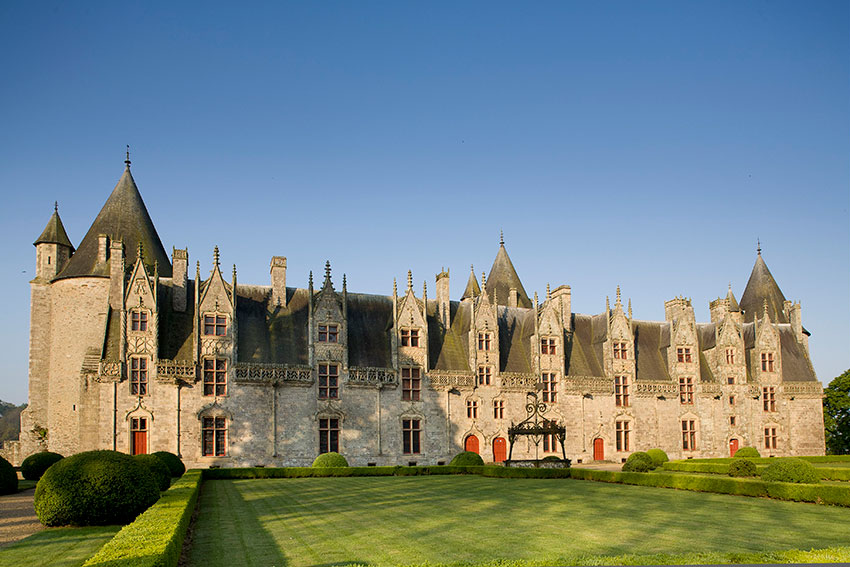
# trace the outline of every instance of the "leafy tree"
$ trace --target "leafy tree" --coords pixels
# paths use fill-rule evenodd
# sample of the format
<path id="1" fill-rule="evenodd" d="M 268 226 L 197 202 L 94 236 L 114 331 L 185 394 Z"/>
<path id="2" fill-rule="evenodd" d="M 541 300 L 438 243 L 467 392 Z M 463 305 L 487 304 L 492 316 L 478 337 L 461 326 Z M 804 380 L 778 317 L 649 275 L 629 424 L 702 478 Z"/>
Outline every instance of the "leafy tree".
<path id="1" fill-rule="evenodd" d="M 850 454 L 850 369 L 831 381 L 829 385 L 824 390 L 824 396 L 823 407 L 827 454 Z"/>
<path id="2" fill-rule="evenodd" d="M 20 414 L 22 410 L 26 408 L 26 403 L 19 406 L 0 400 L 0 443 L 10 440 L 15 440 L 19 438 L 20 428 Z"/>

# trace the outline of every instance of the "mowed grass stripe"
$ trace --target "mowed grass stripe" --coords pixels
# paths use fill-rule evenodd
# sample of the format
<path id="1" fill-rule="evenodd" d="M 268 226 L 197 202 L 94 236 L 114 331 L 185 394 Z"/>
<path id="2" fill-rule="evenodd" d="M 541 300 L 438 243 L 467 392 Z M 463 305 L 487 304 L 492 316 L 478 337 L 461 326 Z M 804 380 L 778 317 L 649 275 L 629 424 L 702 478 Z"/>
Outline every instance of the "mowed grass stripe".
<path id="1" fill-rule="evenodd" d="M 273 565 L 302 566 L 357 562 L 373 565 L 482 563 L 495 560 L 566 563 L 578 557 L 669 553 L 751 552 L 821 548 L 846 544 L 850 509 L 721 495 L 570 480 L 498 479 L 469 476 L 445 477 L 374 477 L 206 481 L 190 559 L 192 565 Z"/>

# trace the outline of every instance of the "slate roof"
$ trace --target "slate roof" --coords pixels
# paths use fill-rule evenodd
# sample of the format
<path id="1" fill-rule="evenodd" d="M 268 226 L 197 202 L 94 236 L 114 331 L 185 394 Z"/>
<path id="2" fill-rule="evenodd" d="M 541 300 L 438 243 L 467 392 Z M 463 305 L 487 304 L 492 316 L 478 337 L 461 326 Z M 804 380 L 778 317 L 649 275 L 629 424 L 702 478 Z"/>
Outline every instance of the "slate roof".
<path id="1" fill-rule="evenodd" d="M 73 254 L 74 248 L 65 230 L 64 226 L 58 213 L 58 208 L 55 209 L 42 233 L 34 243 L 36 245 L 43 243 L 49 243 L 60 244 L 69 247 Z"/>
<path id="2" fill-rule="evenodd" d="M 632 331 L 635 337 L 636 381 L 665 381 L 670 380 L 668 369 L 667 350 L 669 346 L 669 323 L 665 322 L 636 321 L 632 319 Z"/>
<path id="3" fill-rule="evenodd" d="M 475 276 L 474 270 L 472 270 L 469 277 L 466 287 L 461 297 L 461 300 L 469 298 L 473 298 L 479 296 L 481 292 L 481 290 L 477 280 Z"/>
<path id="4" fill-rule="evenodd" d="M 97 263 L 99 234 L 106 234 L 112 239 L 122 239 L 124 244 L 125 266 L 131 266 L 135 263 L 139 244 L 142 245 L 145 264 L 152 274 L 154 262 L 158 263 L 159 275 L 163 277 L 170 277 L 172 273 L 171 263 L 162 244 L 128 166 L 75 252 L 57 278 L 85 276 L 109 276 L 109 262 Z"/>
<path id="5" fill-rule="evenodd" d="M 518 296 L 517 307 L 531 308 L 532 304 L 506 251 L 504 243 L 501 243 L 486 282 L 486 287 L 487 293 L 492 303 L 498 303 L 505 306 L 508 302 L 509 294 L 511 288 L 515 288 Z M 497 302 L 494 298 L 498 298 Z"/>
<path id="6" fill-rule="evenodd" d="M 764 309 L 764 302 L 767 301 L 767 307 L 771 322 L 776 323 L 790 323 L 784 312 L 785 297 L 769 270 L 759 252 L 739 306 L 744 312 L 743 317 L 745 322 L 752 322 L 754 317 L 761 317 Z"/>

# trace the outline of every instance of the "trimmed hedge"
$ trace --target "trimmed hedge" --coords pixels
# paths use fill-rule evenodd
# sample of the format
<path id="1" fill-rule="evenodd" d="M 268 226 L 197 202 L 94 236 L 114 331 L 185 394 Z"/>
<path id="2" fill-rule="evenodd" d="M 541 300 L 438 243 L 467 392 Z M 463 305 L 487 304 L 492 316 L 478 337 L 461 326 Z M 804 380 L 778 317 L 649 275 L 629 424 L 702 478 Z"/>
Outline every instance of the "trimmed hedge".
<path id="1" fill-rule="evenodd" d="M 0 494 L 8 494 L 17 492 L 18 486 L 18 481 L 17 474 L 13 466 L 4 458 L 0 456 Z"/>
<path id="2" fill-rule="evenodd" d="M 622 468 L 622 471 L 627 472 L 647 472 L 652 470 L 656 467 L 653 460 L 650 455 L 645 452 L 635 452 L 628 457 Z"/>
<path id="3" fill-rule="evenodd" d="M 345 457 L 338 453 L 334 452 L 329 452 L 318 455 L 312 464 L 312 467 L 317 468 L 324 468 L 347 467 L 349 466 Z"/>
<path id="4" fill-rule="evenodd" d="M 157 484 L 159 490 L 164 491 L 168 489 L 171 483 L 171 475 L 169 469 L 161 459 L 155 455 L 151 454 L 140 454 L 134 456 L 134 459 L 141 464 L 150 472 Z"/>
<path id="5" fill-rule="evenodd" d="M 672 461 L 663 464 L 662 469 L 669 471 L 692 472 L 699 473 L 720 474 L 725 475 L 729 474 L 729 468 L 734 459 L 725 459 L 720 462 L 713 459 L 698 459 L 700 460 Z M 815 470 L 820 478 L 824 480 L 843 481 L 850 481 L 850 468 L 839 468 L 815 467 Z M 768 464 L 771 464 L 785 458 L 763 458 L 759 459 L 745 459 L 755 465 L 758 470 L 764 470 Z"/>
<path id="6" fill-rule="evenodd" d="M 132 456 L 113 451 L 101 450 L 80 453 L 60 460 L 48 469 L 39 481 L 34 496 L 34 508 L 39 519 L 45 526 L 126 524 L 158 500 L 160 492 L 151 473 Z"/>
<path id="7" fill-rule="evenodd" d="M 761 474 L 762 479 L 769 482 L 779 482 L 815 484 L 820 482 L 820 478 L 814 466 L 810 463 L 800 459 L 790 458 L 776 461 L 767 467 Z"/>
<path id="8" fill-rule="evenodd" d="M 410 476 L 472 474 L 488 477 L 509 478 L 569 478 L 571 469 L 520 468 L 496 466 L 476 466 L 466 467 L 450 466 L 416 466 L 412 467 L 402 466 L 327 468 L 296 467 L 274 468 L 234 468 L 204 469 L 203 474 L 204 480 L 241 479 L 282 478 L 386 476 Z"/>
<path id="9" fill-rule="evenodd" d="M 185 472 L 185 466 L 181 459 L 175 454 L 165 451 L 159 451 L 152 454 L 159 457 L 168 468 L 170 472 L 170 477 L 181 477 Z"/>
<path id="10" fill-rule="evenodd" d="M 754 479 L 743 479 L 717 475 L 713 476 L 657 473 L 643 473 L 608 471 L 580 468 L 572 468 L 572 478 L 642 486 L 647 486 L 757 497 L 767 497 L 776 499 L 818 503 L 850 507 L 850 486 L 772 482 Z"/>
<path id="11" fill-rule="evenodd" d="M 756 464 L 747 459 L 735 459 L 728 467 L 728 475 L 732 477 L 755 477 L 758 473 Z"/>
<path id="12" fill-rule="evenodd" d="M 734 458 L 760 458 L 761 456 L 759 452 L 756 448 L 752 447 L 741 447 L 734 453 Z"/>
<path id="13" fill-rule="evenodd" d="M 115 566 L 144 567 L 176 566 L 178 562 L 190 520 L 197 502 L 202 476 L 201 470 L 192 470 L 182 476 L 169 490 L 165 492 L 158 502 L 138 517 L 136 521 L 126 526 L 110 541 L 85 563 L 85 567 L 111 567 Z"/>
<path id="14" fill-rule="evenodd" d="M 456 455 L 451 461 L 449 466 L 483 466 L 484 462 L 480 455 L 474 452 L 469 451 L 465 451 Z"/>
<path id="15" fill-rule="evenodd" d="M 666 453 L 662 450 L 657 448 L 647 450 L 646 452 L 652 460 L 656 468 L 662 466 L 664 463 L 669 461 L 669 458 Z"/>
<path id="16" fill-rule="evenodd" d="M 29 480 L 39 480 L 46 470 L 54 463 L 64 458 L 63 455 L 53 452 L 47 451 L 43 451 L 27 456 L 21 464 L 21 472 L 24 479 Z"/>

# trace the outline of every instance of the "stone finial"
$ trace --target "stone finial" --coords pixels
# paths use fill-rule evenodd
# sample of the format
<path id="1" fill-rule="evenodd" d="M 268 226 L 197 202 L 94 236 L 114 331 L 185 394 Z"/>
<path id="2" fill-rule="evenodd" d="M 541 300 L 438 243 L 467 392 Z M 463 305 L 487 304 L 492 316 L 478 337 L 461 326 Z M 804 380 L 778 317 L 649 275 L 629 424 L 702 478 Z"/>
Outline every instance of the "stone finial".
<path id="1" fill-rule="evenodd" d="M 534 304 L 535 310 L 536 312 L 539 308 L 539 304 L 538 295 L 536 291 L 534 293 Z"/>
<path id="2" fill-rule="evenodd" d="M 628 304 L 628 318 L 631 319 L 632 319 L 632 307 L 631 300 L 629 297 Z"/>
<path id="3" fill-rule="evenodd" d="M 214 264 L 217 268 L 220 264 L 220 253 L 217 244 L 214 248 Z"/>
<path id="4" fill-rule="evenodd" d="M 616 289 L 616 305 L 621 305 L 621 290 L 619 284 Z"/>
<path id="5" fill-rule="evenodd" d="M 331 275 L 331 266 L 329 260 L 326 260 L 325 269 L 325 275 L 326 279 L 330 279 Z"/>
<path id="6" fill-rule="evenodd" d="M 764 300 L 763 298 L 763 311 L 764 317 L 767 317 L 768 315 L 768 305 L 766 297 Z"/>
<path id="7" fill-rule="evenodd" d="M 609 312 L 610 310 L 610 305 L 609 296 L 606 296 L 606 312 Z"/>
<path id="8" fill-rule="evenodd" d="M 343 291 L 347 291 L 347 278 L 345 272 L 343 275 L 342 283 L 342 287 Z"/>
<path id="9" fill-rule="evenodd" d="M 130 159 L 130 146 L 126 144 L 126 156 L 125 161 L 126 169 L 130 169 L 131 162 Z"/>
<path id="10" fill-rule="evenodd" d="M 427 282 L 423 280 L 423 298 L 426 298 L 427 296 Z"/>
<path id="11" fill-rule="evenodd" d="M 504 246 L 505 242 L 504 239 L 503 230 L 500 229 L 500 246 Z"/>
<path id="12" fill-rule="evenodd" d="M 312 270 L 310 270 L 309 273 L 308 284 L 311 289 L 312 289 L 313 285 L 313 277 Z"/>
<path id="13" fill-rule="evenodd" d="M 141 242 L 139 242 L 137 248 L 137 257 L 139 260 L 143 260 L 144 256 L 144 251 L 143 246 Z"/>
<path id="14" fill-rule="evenodd" d="M 237 275 L 237 271 L 236 264 L 233 264 L 232 273 L 233 278 L 235 279 Z"/>
<path id="15" fill-rule="evenodd" d="M 200 262 L 198 261 L 196 261 L 196 288 L 200 280 Z"/>
<path id="16" fill-rule="evenodd" d="M 546 299 L 547 301 L 551 299 L 551 292 L 550 283 L 547 282 L 546 287 Z"/>
<path id="17" fill-rule="evenodd" d="M 407 278 L 407 290 L 409 293 L 412 289 L 413 278 L 412 277 L 412 271 L 408 269 Z"/>
<path id="18" fill-rule="evenodd" d="M 393 295 L 396 296 L 397 294 L 397 282 L 396 278 L 393 278 Z"/>
<path id="19" fill-rule="evenodd" d="M 486 283 L 485 271 L 484 273 L 482 270 L 481 281 L 481 285 L 482 289 L 485 287 Z"/>
<path id="20" fill-rule="evenodd" d="M 54 212 L 57 213 L 58 213 L 58 201 L 55 201 L 54 204 Z"/>

